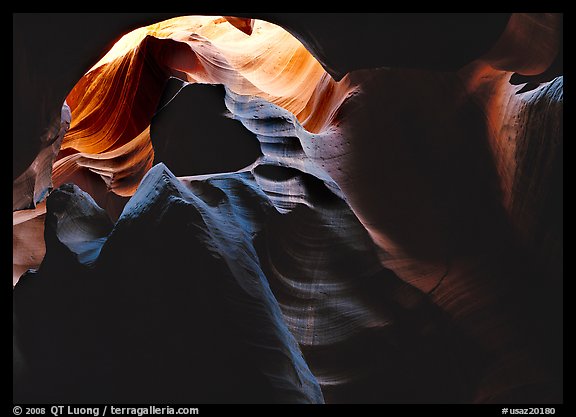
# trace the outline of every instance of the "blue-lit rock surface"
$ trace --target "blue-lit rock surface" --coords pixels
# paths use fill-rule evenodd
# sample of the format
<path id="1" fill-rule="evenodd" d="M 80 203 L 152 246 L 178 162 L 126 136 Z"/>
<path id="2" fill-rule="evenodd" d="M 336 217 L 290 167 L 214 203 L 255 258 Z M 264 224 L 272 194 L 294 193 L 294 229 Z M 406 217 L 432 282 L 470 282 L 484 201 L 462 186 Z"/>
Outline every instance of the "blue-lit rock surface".
<path id="1" fill-rule="evenodd" d="M 563 171 L 562 13 L 513 13 L 509 14 L 240 14 L 236 16 L 180 16 L 169 14 L 14 15 L 13 185 L 14 402 L 355 403 L 558 403 L 563 399 Z"/>
<path id="2" fill-rule="evenodd" d="M 208 184 L 198 196 L 184 187 L 162 163 L 149 172 L 110 233 L 97 260 L 88 268 L 75 260 L 80 244 L 70 237 L 70 229 L 47 223 L 47 254 L 40 271 L 23 276 L 14 291 L 15 314 L 20 331 L 17 335 L 25 366 L 25 377 L 17 396 L 21 400 L 44 402 L 70 401 L 74 402 L 127 401 L 137 403 L 150 402 L 243 402 L 319 403 L 324 401 L 319 386 L 306 364 L 295 340 L 284 323 L 280 309 L 259 266 L 258 259 L 251 242 L 264 213 L 272 208 L 252 188 L 244 186 L 245 176 L 221 180 L 229 195 Z M 100 209 L 78 189 L 66 186 L 49 196 L 47 219 L 60 214 L 51 210 L 57 203 L 84 206 L 85 218 L 74 217 L 77 235 L 85 232 L 83 221 L 89 222 Z M 29 307 L 45 304 L 47 309 L 43 315 L 33 314 Z M 95 235 L 93 241 L 84 240 L 82 245 L 90 249 L 103 239 Z"/>

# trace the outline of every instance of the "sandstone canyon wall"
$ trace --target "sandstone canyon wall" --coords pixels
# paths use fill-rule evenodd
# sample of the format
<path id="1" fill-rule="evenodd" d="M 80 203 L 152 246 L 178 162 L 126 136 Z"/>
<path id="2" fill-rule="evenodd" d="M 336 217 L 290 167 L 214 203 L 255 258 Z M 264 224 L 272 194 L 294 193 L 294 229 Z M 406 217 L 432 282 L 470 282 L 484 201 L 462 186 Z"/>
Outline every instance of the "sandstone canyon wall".
<path id="1" fill-rule="evenodd" d="M 377 14 L 369 15 L 259 14 L 208 16 L 170 14 L 98 15 L 14 15 L 14 100 L 13 234 L 14 402 L 68 402 L 323 403 L 554 403 L 563 401 L 563 278 L 562 163 L 563 129 L 562 14 Z M 58 35 L 65 36 L 78 54 L 60 57 Z M 37 35 L 49 24 L 56 28 L 42 40 Z"/>

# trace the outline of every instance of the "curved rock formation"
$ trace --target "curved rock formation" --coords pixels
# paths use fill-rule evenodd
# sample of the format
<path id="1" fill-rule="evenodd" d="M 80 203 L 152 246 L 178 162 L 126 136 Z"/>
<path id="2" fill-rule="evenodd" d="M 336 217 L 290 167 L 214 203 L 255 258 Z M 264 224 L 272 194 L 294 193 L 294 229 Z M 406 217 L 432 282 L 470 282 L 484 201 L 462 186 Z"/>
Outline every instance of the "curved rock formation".
<path id="1" fill-rule="evenodd" d="M 13 285 L 15 285 L 21 275 L 29 269 L 37 268 L 43 260 L 45 253 L 45 246 L 43 237 L 44 229 L 44 222 L 46 209 L 44 201 L 34 209 L 16 211 L 13 216 Z"/>
<path id="2" fill-rule="evenodd" d="M 558 333 L 557 324 L 561 315 L 561 307 L 550 307 L 546 313 L 532 310 L 529 304 L 518 300 L 531 300 L 537 295 L 544 304 L 551 306 L 561 293 L 558 271 L 549 267 L 558 263 L 549 261 L 528 263 L 523 256 L 536 250 L 519 244 L 501 202 L 495 165 L 491 161 L 491 153 L 482 130 L 482 115 L 472 99 L 455 98 L 445 93 L 448 85 L 459 86 L 458 78 L 448 74 L 405 73 L 402 77 L 392 71 L 383 71 L 367 81 L 369 87 L 343 104 L 339 125 L 345 133 L 329 132 L 313 135 L 283 110 L 269 105 L 262 111 L 260 99 L 246 100 L 227 92 L 227 104 L 232 113 L 261 140 L 264 157 L 258 163 L 296 168 L 300 171 L 259 170 L 262 164 L 254 170 L 257 182 L 280 210 L 288 210 L 301 203 L 317 209 L 317 199 L 326 194 L 317 185 L 312 192 L 300 179 L 302 171 L 325 181 L 325 185 L 346 199 L 377 245 L 381 262 L 405 281 L 428 294 L 435 304 L 452 316 L 463 330 L 461 337 L 479 345 L 484 355 L 491 357 L 481 367 L 487 381 L 480 383 L 474 402 L 520 400 L 528 392 L 538 391 L 554 402 L 561 365 L 550 360 L 560 353 L 554 343 L 541 342 Z M 427 128 L 414 131 L 404 124 L 384 123 L 386 147 L 392 154 L 377 153 L 381 146 L 362 126 L 372 126 L 369 122 L 389 102 L 397 106 L 403 103 L 417 110 L 401 113 L 421 118 L 419 125 Z M 394 94 L 393 85 L 401 86 L 404 78 L 413 83 L 417 80 L 428 81 L 430 98 L 444 97 L 447 101 L 440 112 L 426 112 L 427 102 L 422 90 L 411 97 L 401 90 Z M 326 379 L 328 386 L 334 385 L 339 398 L 349 398 L 345 388 L 347 382 L 342 373 L 339 378 Z M 303 309 L 291 307 L 287 316 L 291 323 L 299 323 L 311 308 Z M 295 325 L 296 334 L 309 334 L 318 331 L 317 342 L 322 345 L 322 326 L 317 329 L 308 320 L 306 330 Z M 389 97 L 379 100 L 369 99 L 371 91 L 382 91 L 373 84 L 386 82 Z M 539 326 L 525 327 L 527 316 L 535 323 L 543 315 L 549 318 Z M 336 277 L 341 268 L 319 268 Z M 554 123 L 545 135 L 558 138 Z M 330 232 L 325 231 L 312 234 L 315 242 Z M 438 94 L 437 79 L 443 80 L 444 94 Z M 336 337 L 338 326 L 332 325 L 329 332 L 330 337 Z M 315 265 L 328 255 L 311 256 Z M 379 195 L 369 194 L 370 189 L 388 190 Z M 556 81 L 542 90 L 555 92 Z M 312 344 L 307 336 L 299 340 L 303 345 Z M 319 272 L 299 272 L 304 276 L 316 276 Z M 554 248 L 548 241 L 545 246 L 548 253 Z M 378 393 L 380 401 L 385 401 L 386 393 Z M 449 401 L 461 401 L 465 397 L 451 397 Z M 535 334 L 539 335 L 538 341 L 528 341 Z M 303 246 L 303 253 L 311 252 L 312 248 Z M 370 216 L 380 223 L 369 223 Z M 453 177 L 452 172 L 459 172 L 461 177 Z M 557 242 L 560 235 L 548 238 Z M 275 276 L 273 267 L 268 278 Z M 337 226 L 344 227 L 340 218 Z M 555 251 L 556 260 L 562 255 Z M 405 194 L 401 187 L 409 187 Z"/>
<path id="3" fill-rule="evenodd" d="M 13 182 L 13 211 L 35 208 L 37 203 L 43 200 L 48 192 L 52 187 L 52 179 L 53 163 L 60 149 L 62 140 L 69 127 L 71 118 L 69 106 L 65 103 L 61 107 L 61 113 L 59 117 L 52 122 L 50 126 L 41 138 L 41 145 L 40 150 L 28 168 L 19 176 Z"/>
<path id="4" fill-rule="evenodd" d="M 55 400 L 64 392 L 79 400 L 140 400 L 142 393 L 159 401 L 284 402 L 522 402 L 562 402 L 562 101 L 562 14 L 505 14 L 497 15 L 364 15 L 364 31 L 342 30 L 357 17 L 327 16 L 340 26 L 308 28 L 307 16 L 271 16 L 286 28 L 248 16 L 180 16 L 126 33 L 79 81 L 66 97 L 72 120 L 62 112 L 59 134 L 52 134 L 30 168 L 14 182 L 14 210 L 14 229 L 14 282 L 25 269 L 38 267 L 44 255 L 43 232 L 47 254 L 37 272 L 28 272 L 14 288 L 17 350 L 18 399 Z M 96 387 L 77 372 L 96 370 L 96 383 L 112 385 L 85 398 L 81 387 Z M 116 346 L 105 340 L 94 345 L 79 322 L 122 341 Z M 397 34 L 410 33 L 411 37 L 382 37 L 381 53 L 362 47 L 384 33 Z M 52 299 L 61 300 L 59 310 L 39 318 L 35 312 Z M 136 378 L 144 363 L 153 377 L 169 382 L 164 386 Z M 191 393 L 182 384 L 189 369 L 199 372 Z M 43 388 L 56 366 L 64 375 L 52 389 Z M 146 339 L 147 332 L 176 339 L 167 345 Z M 197 330 L 199 345 L 182 328 L 188 319 Z M 48 348 L 43 340 L 52 330 L 62 339 Z M 49 196 L 47 214 L 40 201 L 52 185 L 58 189 Z M 81 335 L 73 349 L 65 343 L 75 331 Z M 119 386 L 135 386 L 119 395 L 113 392 Z M 109 304 L 106 314 L 99 313 L 102 300 Z M 167 358 L 157 358 L 157 352 L 175 352 Z"/>
<path id="5" fill-rule="evenodd" d="M 329 127 L 338 108 L 351 91 L 346 80 L 336 83 L 304 47 L 286 31 L 279 27 L 259 20 L 250 36 L 229 25 L 225 19 L 193 16 L 178 18 L 137 30 L 123 37 L 77 84 L 66 99 L 72 111 L 72 124 L 62 143 L 60 157 L 54 166 L 53 181 L 56 187 L 64 182 L 77 170 L 86 169 L 102 177 L 110 191 L 122 196 L 131 196 L 144 173 L 151 167 L 153 157 L 148 126 L 161 98 L 163 89 L 169 77 L 178 77 L 189 83 L 224 84 L 237 94 L 257 96 L 282 107 L 297 117 L 305 128 L 311 132 L 322 131 Z"/>
<path id="6" fill-rule="evenodd" d="M 16 335 L 25 365 L 22 380 L 18 381 L 15 400 L 30 402 L 85 401 L 178 402 L 249 402 L 312 403 L 323 402 L 321 390 L 303 359 L 294 339 L 286 326 L 249 241 L 255 230 L 234 199 L 239 198 L 249 207 L 257 206 L 258 193 L 246 194 L 242 187 L 243 177 L 216 180 L 231 193 L 230 197 L 208 184 L 200 198 L 186 188 L 160 163 L 149 172 L 112 229 L 107 217 L 88 195 L 75 186 L 65 185 L 54 191 L 47 200 L 46 231 L 47 255 L 38 272 L 26 275 L 14 289 L 14 308 L 20 330 Z M 58 305 L 39 317 L 34 309 Z"/>

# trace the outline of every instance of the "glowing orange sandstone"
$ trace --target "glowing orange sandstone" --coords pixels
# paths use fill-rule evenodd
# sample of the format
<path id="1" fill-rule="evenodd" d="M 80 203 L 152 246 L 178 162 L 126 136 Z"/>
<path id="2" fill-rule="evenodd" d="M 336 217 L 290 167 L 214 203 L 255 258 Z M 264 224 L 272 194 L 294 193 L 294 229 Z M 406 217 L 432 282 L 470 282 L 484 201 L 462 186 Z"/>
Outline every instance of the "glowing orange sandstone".
<path id="1" fill-rule="evenodd" d="M 346 77 L 341 82 L 335 82 L 303 45 L 283 28 L 264 21 L 231 17 L 197 16 L 183 16 L 137 29 L 121 37 L 101 60 L 96 63 L 77 83 L 66 98 L 72 113 L 72 123 L 62 142 L 59 154 L 52 168 L 52 181 L 54 189 L 67 182 L 81 182 L 99 202 L 108 202 L 133 195 L 144 174 L 153 166 L 154 154 L 150 134 L 150 124 L 169 76 L 176 77 L 190 83 L 223 84 L 237 94 L 261 97 L 293 113 L 308 131 L 319 132 L 329 128 L 339 107 L 353 89 Z M 20 237 L 25 235 L 33 240 L 42 239 L 44 205 L 36 209 L 14 217 L 14 249 L 20 248 Z M 37 267 L 43 256 L 43 246 L 33 250 L 36 255 L 27 261 L 14 260 L 14 282 L 28 267 Z M 19 219 L 29 214 L 33 219 Z M 102 184 L 107 191 L 102 196 Z"/>
<path id="2" fill-rule="evenodd" d="M 203 16 L 185 16 L 172 19 L 135 30 L 123 36 L 111 49 L 76 85 L 66 99 L 73 113 L 71 126 L 62 143 L 60 158 L 55 164 L 53 175 L 54 187 L 59 186 L 77 170 L 86 169 L 102 178 L 110 191 L 126 197 L 133 194 L 141 178 L 152 165 L 153 151 L 150 141 L 149 127 L 167 79 L 172 76 L 191 83 L 223 84 L 237 94 L 260 97 L 293 113 L 307 130 L 316 133 L 329 128 L 339 107 L 353 89 L 346 78 L 339 82 L 334 81 L 318 62 L 295 37 L 279 26 L 260 20 Z"/>

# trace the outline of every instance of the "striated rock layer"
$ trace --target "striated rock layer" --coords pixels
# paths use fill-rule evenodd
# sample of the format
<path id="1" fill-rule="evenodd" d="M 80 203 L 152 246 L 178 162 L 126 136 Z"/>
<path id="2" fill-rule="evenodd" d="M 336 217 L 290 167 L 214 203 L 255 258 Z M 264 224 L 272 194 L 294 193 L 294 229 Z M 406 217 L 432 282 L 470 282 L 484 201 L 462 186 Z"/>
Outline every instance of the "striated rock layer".
<path id="1" fill-rule="evenodd" d="M 464 402 L 472 399 L 478 364 L 467 359 L 482 355 L 424 296 L 381 267 L 372 241 L 344 202 L 309 175 L 286 167 L 277 170 L 314 197 L 314 205 L 289 204 L 296 195 L 294 186 L 285 187 L 284 197 L 272 199 L 258 185 L 263 176 L 262 170 L 179 181 L 160 163 L 146 176 L 113 228 L 101 209 L 76 186 L 64 185 L 49 196 L 46 229 L 47 255 L 38 272 L 25 274 L 14 290 L 18 348 L 26 367 L 15 398 L 26 401 L 98 401 L 106 399 L 203 402 L 321 402 L 318 382 L 331 402 Z M 59 305 L 40 317 L 33 312 L 46 302 Z M 309 371 L 296 342 L 298 341 L 316 378 Z M 440 371 L 451 376 L 439 384 L 436 376 Z M 48 383 L 57 368 L 60 376 L 57 382 Z M 49 346 L 43 340 L 50 335 Z"/>
<path id="2" fill-rule="evenodd" d="M 15 205 L 14 220 L 14 283 L 24 269 L 37 267 L 48 250 L 38 273 L 30 272 L 14 287 L 17 347 L 19 398 L 54 399 L 63 391 L 84 400 L 80 387 L 91 387 L 91 380 L 72 387 L 82 367 L 96 370 L 97 379 L 135 387 L 124 394 L 137 400 L 139 390 L 163 400 L 288 402 L 338 402 L 560 402 L 562 398 L 562 132 L 561 14 L 517 14 L 494 17 L 505 23 L 469 49 L 460 65 L 414 60 L 387 51 L 391 65 L 341 73 L 330 65 L 338 55 L 307 40 L 313 55 L 287 31 L 270 23 L 243 17 L 180 17 L 129 32 L 82 77 L 65 99 L 72 116 L 28 170 L 14 182 Z M 100 331 L 121 338 L 121 348 L 90 343 L 71 312 Z M 75 350 L 59 343 L 46 348 L 44 329 L 81 335 Z M 61 310 L 39 318 L 33 311 L 52 298 L 64 299 Z M 184 374 L 174 370 L 182 362 L 199 374 L 192 391 L 185 391 Z M 53 389 L 44 390 L 53 366 L 62 366 L 64 376 Z M 204 345 L 193 344 L 182 327 L 190 319 Z M 167 347 L 142 336 L 148 333 L 180 338 Z M 145 362 L 153 379 L 133 380 Z M 47 212 L 40 201 L 51 186 L 48 177 L 58 190 L 49 196 Z M 110 304 L 104 316 L 97 312 L 100 299 Z M 172 380 L 165 387 L 153 382 L 155 378 Z M 66 182 L 74 182 L 92 196 L 88 196 Z M 159 360 L 157 351 L 176 353 Z M 220 118 L 224 103 L 230 120 Z M 189 359 L 182 347 L 198 354 Z M 195 84 L 223 84 L 225 89 Z"/>
<path id="3" fill-rule="evenodd" d="M 320 388 L 303 359 L 297 344 L 285 325 L 277 303 L 260 268 L 250 240 L 267 206 L 259 204 L 257 191 L 243 187 L 245 176 L 218 180 L 230 195 L 207 183 L 198 195 L 185 188 L 161 163 L 148 173 L 113 228 L 105 214 L 89 196 L 73 185 L 64 185 L 51 194 L 47 201 L 46 228 L 47 255 L 39 270 L 22 278 L 14 290 L 14 307 L 18 330 L 16 335 L 24 366 L 14 400 L 30 402 L 94 402 L 111 401 L 188 403 L 221 402 L 249 402 L 313 403 L 324 402 Z M 45 315 L 34 313 L 41 306 L 46 306 Z"/>
<path id="4" fill-rule="evenodd" d="M 263 21 L 257 21 L 253 32 L 250 36 L 238 30 L 223 18 L 190 16 L 170 20 L 131 32 L 125 36 L 81 79 L 66 97 L 72 113 L 72 123 L 63 140 L 55 164 L 42 164 L 42 171 L 35 170 L 34 174 L 44 178 L 51 175 L 54 188 L 66 182 L 78 183 L 94 197 L 96 202 L 103 207 L 115 218 L 154 161 L 154 151 L 150 133 L 151 120 L 156 111 L 158 119 L 162 117 L 162 108 L 157 109 L 162 100 L 163 91 L 171 77 L 181 78 L 186 84 L 193 83 L 224 84 L 239 94 L 257 95 L 281 106 L 297 116 L 306 128 L 313 131 L 329 128 L 338 106 L 351 93 L 347 81 L 335 82 L 305 48 L 291 35 L 280 27 Z M 163 148 L 163 136 L 170 132 L 157 133 L 156 147 Z M 21 187 L 16 182 L 14 194 L 23 196 Z M 19 205 L 33 205 L 29 199 Z M 44 186 L 42 196 L 48 190 Z"/>
<path id="5" fill-rule="evenodd" d="M 325 186 L 346 198 L 375 242 L 380 262 L 405 281 L 428 294 L 427 298 L 447 313 L 462 331 L 460 335 L 478 346 L 481 353 L 472 354 L 478 361 L 485 355 L 469 400 L 478 402 L 521 401 L 529 393 L 537 392 L 542 401 L 558 401 L 561 366 L 554 358 L 562 357 L 557 338 L 561 321 L 561 304 L 543 311 L 532 309 L 531 301 L 536 297 L 545 305 L 551 306 L 561 293 L 557 272 L 548 267 L 557 263 L 545 260 L 543 252 L 531 262 L 526 259 L 527 254 L 538 253 L 536 248 L 521 244 L 503 206 L 490 150 L 477 128 L 482 125 L 481 114 L 471 100 L 447 113 L 416 112 L 424 129 L 419 136 L 405 125 L 383 124 L 391 127 L 385 144 L 395 152 L 390 155 L 378 153 L 379 144 L 362 134 L 365 120 L 388 102 L 383 100 L 360 101 L 377 88 L 360 93 L 345 104 L 340 124 L 348 135 L 335 132 L 311 134 L 282 109 L 262 103 L 259 99 L 246 99 L 227 92 L 226 103 L 231 112 L 258 136 L 264 154 L 254 172 L 258 183 L 280 210 L 303 204 L 316 208 L 323 189 L 304 186 L 296 170 L 261 169 L 271 165 L 292 167 L 324 180 Z M 288 306 L 285 313 L 293 325 L 302 345 L 323 345 L 323 320 L 302 319 L 318 309 L 320 304 L 315 297 L 308 309 Z M 317 219 L 305 228 L 294 226 L 288 235 L 304 229 L 314 238 L 310 244 L 298 236 L 303 253 L 309 254 L 320 237 L 330 233 L 317 226 L 323 222 Z M 371 81 L 401 85 L 402 78 L 426 80 L 426 74 L 418 73 L 397 78 L 395 72 L 384 71 Z M 343 371 L 339 378 L 319 380 L 327 387 L 339 389 L 337 398 L 347 398 L 346 386 L 353 387 Z M 310 257 L 314 266 L 334 277 L 345 269 L 320 263 L 327 254 Z M 291 276 L 297 282 L 300 273 L 317 284 L 310 294 L 319 293 L 321 286 L 314 278 L 322 273 L 301 272 Z M 390 102 L 425 106 L 412 98 L 389 95 Z M 458 85 L 458 80 L 445 73 L 443 86 Z M 345 338 L 357 349 L 360 337 L 348 334 Z M 354 290 L 347 288 L 345 300 L 339 306 L 349 304 Z M 332 325 L 326 332 L 336 338 L 340 327 Z M 556 80 L 539 91 L 554 91 Z M 380 194 L 368 194 L 368 189 L 389 190 Z M 291 247 L 281 252 L 285 258 L 296 249 Z M 539 94 L 528 97 L 549 100 L 550 96 Z M 545 133 L 558 139 L 557 131 L 550 129 Z M 362 268 L 358 268 L 353 282 L 360 280 Z M 366 141 L 361 144 L 345 140 L 349 137 Z M 380 299 L 381 305 L 389 308 L 393 302 Z M 339 313 L 333 317 L 339 323 L 346 322 Z M 368 224 L 368 214 L 380 223 Z M 288 279 L 281 274 L 282 289 Z M 442 152 L 455 151 L 458 158 Z M 334 222 L 344 229 L 343 219 Z M 305 264 L 305 257 L 292 264 Z M 444 110 L 452 101 L 449 95 Z M 459 172 L 461 177 L 454 177 L 451 172 Z M 536 99 L 528 105 L 539 106 Z M 277 272 L 271 268 L 269 279 Z M 403 193 L 402 186 L 411 186 Z M 379 393 L 380 402 L 386 395 Z"/>

